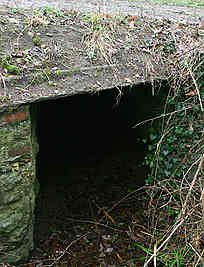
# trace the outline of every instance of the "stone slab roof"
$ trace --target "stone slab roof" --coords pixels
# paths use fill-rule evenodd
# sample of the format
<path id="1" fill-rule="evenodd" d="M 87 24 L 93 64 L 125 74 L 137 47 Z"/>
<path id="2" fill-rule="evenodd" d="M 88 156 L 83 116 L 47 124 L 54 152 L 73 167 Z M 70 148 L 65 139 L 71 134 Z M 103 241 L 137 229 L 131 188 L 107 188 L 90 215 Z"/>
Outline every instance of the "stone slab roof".
<path id="1" fill-rule="evenodd" d="M 90 13 L 82 13 L 74 10 L 55 10 L 47 7 L 39 10 L 24 10 L 0 9 L 0 37 L 1 41 L 0 52 L 0 109 L 5 109 L 10 105 L 14 106 L 53 98 L 57 98 L 75 94 L 88 93 L 95 93 L 101 90 L 146 82 L 166 79 L 169 75 L 169 60 L 175 66 L 175 53 L 177 59 L 192 50 L 192 45 L 203 48 L 203 39 L 197 36 L 198 21 L 191 24 L 173 22 L 166 18 L 158 19 L 141 16 L 133 16 L 121 13 L 115 16 L 98 12 Z"/>

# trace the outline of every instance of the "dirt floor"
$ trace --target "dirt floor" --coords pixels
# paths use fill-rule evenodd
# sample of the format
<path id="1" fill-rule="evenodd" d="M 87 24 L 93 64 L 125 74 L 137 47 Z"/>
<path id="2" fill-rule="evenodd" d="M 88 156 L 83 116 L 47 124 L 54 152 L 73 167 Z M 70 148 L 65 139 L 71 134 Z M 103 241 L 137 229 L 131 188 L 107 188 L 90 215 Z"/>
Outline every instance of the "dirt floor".
<path id="1" fill-rule="evenodd" d="M 116 14 L 120 13 L 137 15 L 158 18 L 167 18 L 173 21 L 176 21 L 190 23 L 198 23 L 198 17 L 204 15 L 204 8 L 194 8 L 178 6 L 153 5 L 148 1 L 141 1 L 133 2 L 126 0 L 91 0 L 93 1 L 85 0 L 78 1 L 72 0 L 16 0 L 1 0 L 0 6 L 6 7 L 7 6 L 15 8 L 37 8 L 45 6 L 48 6 L 56 8 L 65 9 L 79 10 L 83 12 L 87 12 L 98 11 L 103 13 Z"/>
<path id="2" fill-rule="evenodd" d="M 143 147 L 139 144 L 137 152 L 129 148 L 119 154 L 106 155 L 103 159 L 72 162 L 70 168 L 62 167 L 62 162 L 53 161 L 39 171 L 39 180 L 41 184 L 41 189 L 36 209 L 35 240 L 35 248 L 31 255 L 29 262 L 22 266 L 45 266 L 53 264 L 57 261 L 57 266 L 143 266 L 140 258 L 143 254 L 142 250 L 137 248 L 136 243 L 142 243 L 148 239 L 145 233 L 147 229 L 147 217 L 145 213 L 145 208 L 144 193 L 141 189 L 147 172 L 141 164 L 144 157 Z"/>

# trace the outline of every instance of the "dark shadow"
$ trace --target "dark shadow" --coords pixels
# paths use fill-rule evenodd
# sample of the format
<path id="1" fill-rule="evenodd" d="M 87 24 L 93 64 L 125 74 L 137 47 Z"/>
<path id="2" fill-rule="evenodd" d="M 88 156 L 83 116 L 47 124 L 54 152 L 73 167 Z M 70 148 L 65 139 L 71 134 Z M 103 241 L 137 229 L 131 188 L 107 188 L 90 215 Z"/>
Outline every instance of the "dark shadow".
<path id="1" fill-rule="evenodd" d="M 70 216 L 79 218 L 92 216 L 97 205 L 104 206 L 115 201 L 126 195 L 128 191 L 144 185 L 147 170 L 142 165 L 144 158 L 146 148 L 141 140 L 145 137 L 145 128 L 139 128 L 133 129 L 132 126 L 136 123 L 152 116 L 154 107 L 159 100 L 159 97 L 152 97 L 151 89 L 150 85 L 139 86 L 123 88 L 123 95 L 118 104 L 116 102 L 118 95 L 118 89 L 106 90 L 96 95 L 84 94 L 53 100 L 38 103 L 37 122 L 37 137 L 39 144 L 39 152 L 37 158 L 37 176 L 41 188 L 36 213 L 36 231 L 37 235 L 49 233 L 51 225 L 61 228 L 67 225 L 63 218 Z"/>

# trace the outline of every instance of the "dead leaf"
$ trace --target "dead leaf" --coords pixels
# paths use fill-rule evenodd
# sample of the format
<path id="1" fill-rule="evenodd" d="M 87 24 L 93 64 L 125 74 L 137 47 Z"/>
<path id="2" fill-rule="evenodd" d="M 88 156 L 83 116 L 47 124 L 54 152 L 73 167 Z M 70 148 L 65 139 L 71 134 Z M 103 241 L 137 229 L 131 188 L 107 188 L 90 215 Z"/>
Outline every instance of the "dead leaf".
<path id="1" fill-rule="evenodd" d="M 114 32 L 114 27 L 112 21 L 110 21 L 109 26 L 112 32 L 113 30 Z"/>
<path id="2" fill-rule="evenodd" d="M 110 19 L 110 16 L 107 14 L 103 14 L 103 16 L 102 14 L 103 18 L 108 19 Z"/>
<path id="3" fill-rule="evenodd" d="M 122 262 L 123 260 L 117 252 L 116 255 L 119 261 Z"/>
<path id="4" fill-rule="evenodd" d="M 135 26 L 135 19 L 139 17 L 136 16 L 132 16 L 127 19 L 129 24 L 130 29 L 131 28 L 134 28 Z"/>
<path id="5" fill-rule="evenodd" d="M 132 16 L 127 19 L 129 23 L 132 21 L 134 21 L 137 17 L 138 19 L 138 17 L 134 15 L 135 16 Z"/>
<path id="6" fill-rule="evenodd" d="M 133 21 L 129 22 L 129 26 L 130 28 L 134 28 L 135 27 L 134 23 L 134 19 Z"/>
<path id="7" fill-rule="evenodd" d="M 112 223 L 115 224 L 115 220 L 104 210 L 104 213 L 106 217 L 110 220 L 111 220 Z"/>
<path id="8" fill-rule="evenodd" d="M 196 90 L 192 90 L 187 93 L 185 93 L 185 96 L 188 96 L 197 95 L 197 91 Z"/>

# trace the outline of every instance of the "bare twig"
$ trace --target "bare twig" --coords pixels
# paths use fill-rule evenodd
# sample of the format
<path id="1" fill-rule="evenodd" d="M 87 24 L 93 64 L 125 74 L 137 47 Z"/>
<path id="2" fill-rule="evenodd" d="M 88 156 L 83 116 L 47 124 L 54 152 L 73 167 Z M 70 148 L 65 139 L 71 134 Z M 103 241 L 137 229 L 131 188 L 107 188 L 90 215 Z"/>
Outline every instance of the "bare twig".
<path id="1" fill-rule="evenodd" d="M 202 113 L 204 111 L 201 97 L 200 93 L 199 88 L 196 81 L 193 73 L 191 69 L 189 71 L 191 76 L 196 89 L 196 90 L 199 100 Z"/>
<path id="2" fill-rule="evenodd" d="M 168 241 L 179 227 L 183 224 L 184 220 L 183 218 L 180 222 L 179 220 L 170 234 L 162 243 L 158 248 L 155 252 L 154 250 L 154 252 L 144 265 L 143 267 L 147 267 L 149 263 L 150 263 L 152 259 L 156 257 L 157 254 Z"/>
<path id="3" fill-rule="evenodd" d="M 200 162 L 195 174 L 191 184 L 187 195 L 185 201 L 183 205 L 183 207 L 179 217 L 181 217 L 181 219 L 184 215 L 186 211 L 187 204 L 191 194 L 193 188 L 198 177 L 198 175 L 201 169 L 204 159 L 204 153 L 201 157 Z"/>
<path id="4" fill-rule="evenodd" d="M 195 106 L 188 106 L 190 107 L 186 107 L 179 110 L 176 110 L 176 111 L 164 114 L 163 114 L 159 116 L 153 117 L 155 118 L 148 119 L 136 124 L 133 126 L 131 127 L 134 128 L 135 128 L 148 122 L 152 121 L 168 116 L 170 116 L 177 113 L 181 112 L 185 110 L 191 109 Z"/>
<path id="5" fill-rule="evenodd" d="M 202 209 L 202 213 L 203 219 L 202 217 L 203 223 L 203 229 L 204 227 L 204 189 L 203 187 L 201 195 Z"/>
<path id="6" fill-rule="evenodd" d="M 202 257 L 196 249 L 189 243 L 188 244 L 192 249 L 198 257 L 198 261 L 195 267 L 197 266 L 199 262 L 202 262 L 202 266 L 204 263 L 204 259 L 203 261 Z"/>
<path id="7" fill-rule="evenodd" d="M 4 76 L 0 73 L 1 78 L 3 85 L 4 89 L 7 89 L 7 86 L 6 85 Z"/>

